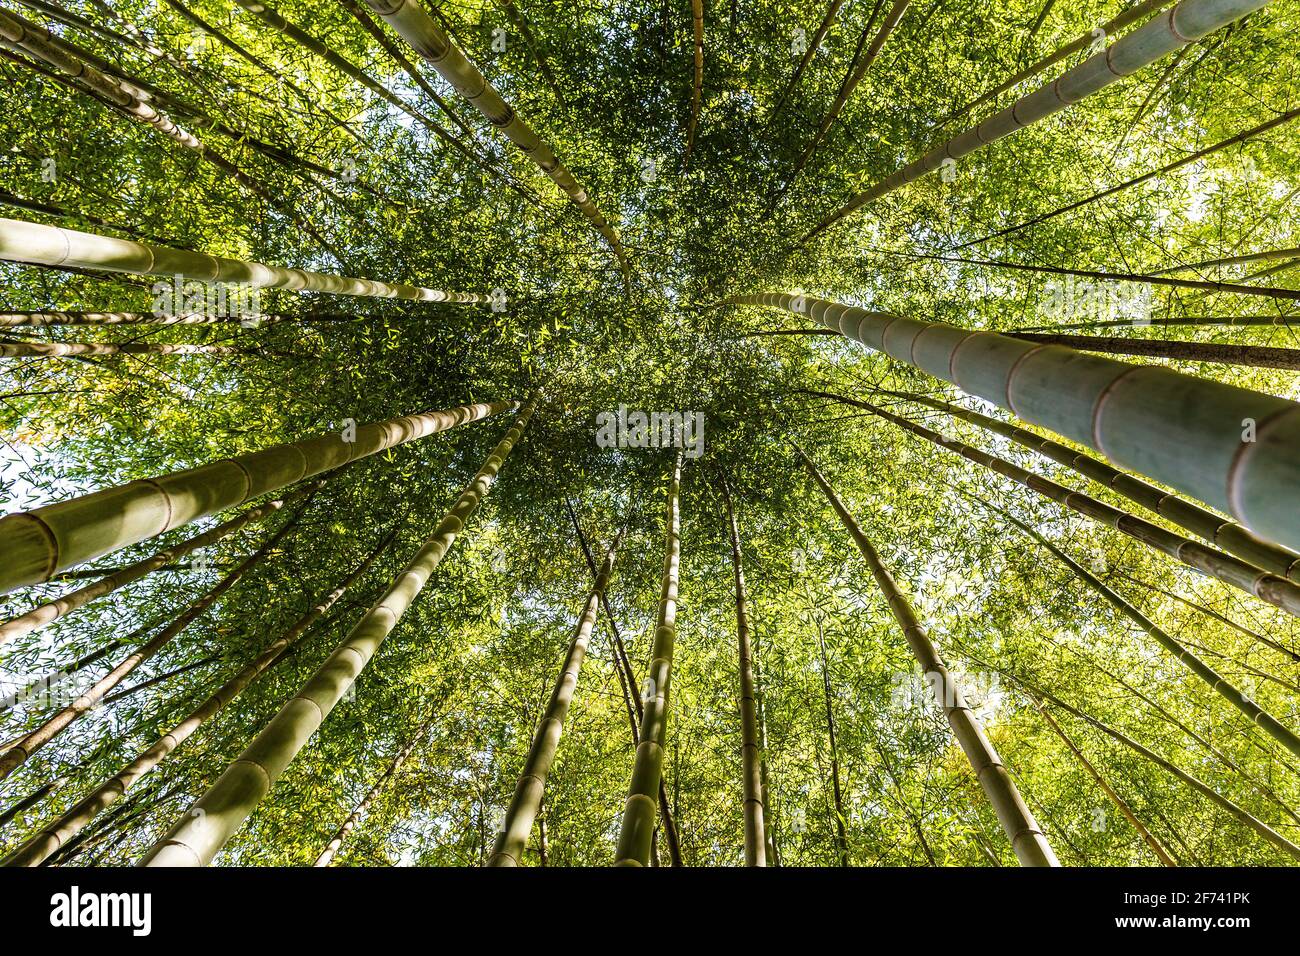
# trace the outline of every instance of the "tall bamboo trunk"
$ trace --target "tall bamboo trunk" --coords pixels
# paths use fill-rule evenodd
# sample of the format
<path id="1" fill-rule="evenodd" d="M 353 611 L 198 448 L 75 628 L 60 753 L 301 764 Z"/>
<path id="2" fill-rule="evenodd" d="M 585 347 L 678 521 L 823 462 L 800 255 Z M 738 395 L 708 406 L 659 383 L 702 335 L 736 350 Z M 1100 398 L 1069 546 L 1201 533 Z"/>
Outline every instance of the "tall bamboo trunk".
<path id="1" fill-rule="evenodd" d="M 846 826 L 846 817 L 840 780 L 839 761 L 832 701 L 833 697 L 824 633 L 821 623 L 817 621 L 818 644 L 821 662 L 823 692 L 830 754 L 830 763 L 834 805 L 836 850 L 839 866 L 846 867 L 850 866 Z"/>
<path id="2" fill-rule="evenodd" d="M 692 92 L 687 131 L 687 138 L 683 161 L 683 167 L 687 166 L 694 149 L 701 104 L 704 57 L 704 29 L 703 25 L 704 7 L 703 0 L 691 0 L 692 12 L 693 47 L 693 73 Z"/>
<path id="3" fill-rule="evenodd" d="M 121 769 L 54 821 L 46 826 L 0 864 L 6 866 L 36 866 L 63 847 L 104 810 L 123 796 L 209 720 L 237 698 L 256 678 L 294 650 L 311 629 L 387 550 L 396 536 L 396 531 L 385 537 L 375 549 L 331 591 L 323 596 L 301 617 L 247 665 L 225 683 L 194 710 Z"/>
<path id="4" fill-rule="evenodd" d="M 80 607 L 167 566 L 182 557 L 226 538 L 250 524 L 258 522 L 323 487 L 327 481 L 338 474 L 337 470 L 330 475 L 315 481 L 283 497 L 246 510 L 233 518 L 211 529 L 127 566 L 119 568 L 90 584 L 70 592 L 0 624 L 0 645 L 41 628 Z"/>
<path id="5" fill-rule="evenodd" d="M 937 677 L 942 709 L 986 796 L 994 809 L 1018 859 L 1023 866 L 1059 866 L 1057 859 L 974 713 L 967 705 L 959 688 L 875 549 L 844 504 L 808 456 L 799 450 L 800 456 L 866 560 L 909 646 L 925 674 Z"/>
<path id="6" fill-rule="evenodd" d="M 668 717 L 669 689 L 675 640 L 680 558 L 680 483 L 683 456 L 677 455 L 668 490 L 665 554 L 651 663 L 647 675 L 638 745 L 615 856 L 615 866 L 647 866 L 650 861 L 651 842 L 655 830 L 657 799 L 660 794 Z"/>
<path id="7" fill-rule="evenodd" d="M 966 444 L 946 437 L 885 410 L 871 406 L 870 411 L 912 433 L 1010 479 L 1062 506 L 1123 533 L 1201 573 L 1244 591 L 1295 616 L 1300 616 L 1300 584 L 1257 567 L 1220 550 L 1167 530 L 1157 525 Z"/>
<path id="8" fill-rule="evenodd" d="M 538 400 L 534 396 L 429 538 L 384 593 L 307 682 L 172 829 L 149 850 L 141 862 L 147 866 L 206 866 L 236 831 L 351 686 L 426 583 L 490 489 L 500 469 L 531 418 Z"/>
<path id="9" fill-rule="evenodd" d="M 258 349 L 198 344 L 145 343 L 31 342 L 17 342 L 0 340 L 0 358 L 47 358 L 146 354 L 161 355 L 198 355 L 264 357 L 271 354 Z"/>
<path id="10" fill-rule="evenodd" d="M 0 594 L 23 585 L 41 583 L 63 569 L 135 543 L 372 454 L 516 407 L 515 402 L 496 402 L 421 413 L 331 433 L 217 461 L 195 468 L 126 484 L 0 518 L 0 550 L 7 558 L 0 568 Z"/>
<path id="11" fill-rule="evenodd" d="M 846 204 L 820 221 L 802 240 L 802 245 L 854 211 L 939 168 L 946 161 L 957 160 L 1024 127 L 1052 115 L 1262 7 L 1267 6 L 1270 0 L 1183 0 L 1167 15 L 1159 15 L 1073 68 L 979 124 L 937 146 L 913 162 L 851 198 Z"/>
<path id="12" fill-rule="evenodd" d="M 1300 404 L 1160 368 L 1134 365 L 1057 346 L 1035 345 L 992 332 L 972 332 L 941 323 L 929 323 L 796 295 L 772 294 L 740 297 L 728 301 L 775 306 L 810 316 L 820 323 L 1013 412 L 1016 416 L 1098 451 L 1118 467 L 1149 476 L 1231 515 L 1262 537 L 1300 550 L 1300 510 L 1293 506 L 1300 483 Z"/>
<path id="13" fill-rule="evenodd" d="M 767 840 L 765 830 L 764 796 L 761 773 L 762 755 L 759 744 L 759 731 L 747 597 L 737 517 L 727 480 L 724 476 L 719 483 L 726 506 L 734 572 L 740 690 L 739 701 L 741 740 L 745 848 L 746 866 L 766 866 Z"/>
<path id="14" fill-rule="evenodd" d="M 325 848 L 313 862 L 314 867 L 328 867 L 332 865 L 346 838 L 366 814 L 369 808 L 391 779 L 413 754 L 435 717 L 431 716 L 419 726 L 411 738 L 398 752 L 361 801 L 338 828 Z"/>
<path id="15" fill-rule="evenodd" d="M 4 779 L 34 754 L 62 732 L 75 720 L 98 705 L 108 693 L 140 665 L 151 659 L 231 588 L 247 573 L 260 565 L 280 541 L 294 529 L 301 515 L 301 510 L 267 539 L 263 545 L 226 575 L 220 582 L 191 604 L 174 621 L 143 645 L 123 659 L 89 689 L 0 755 L 0 780 Z"/>
<path id="16" fill-rule="evenodd" d="M 283 289 L 353 296 L 460 304 L 482 304 L 490 302 L 490 297 L 440 291 L 428 288 L 279 267 L 253 261 L 236 260 L 165 246 L 150 244 L 0 217 L 0 260 L 50 266 L 85 268 L 117 273 L 176 277 L 208 283 L 234 283 L 257 289 Z"/>
<path id="17" fill-rule="evenodd" d="M 507 812 L 502 830 L 498 833 L 488 866 L 521 866 L 525 848 L 542 803 L 549 771 L 554 759 L 602 598 L 612 573 L 618 544 L 617 539 L 611 546 L 599 570 L 592 588 L 588 595 L 571 639 L 556 683 L 537 729 Z"/>
<path id="18" fill-rule="evenodd" d="M 790 79 L 776 98 L 770 108 L 766 125 L 770 124 L 780 110 L 786 99 L 797 86 L 801 77 L 820 48 L 822 42 L 835 21 L 844 0 L 831 0 L 823 17 L 816 31 L 808 42 L 808 46 L 794 70 Z"/>
<path id="19" fill-rule="evenodd" d="M 1286 577 L 1300 584 L 1300 554 L 1256 536 L 1237 522 L 1227 520 L 1208 510 L 1112 467 L 1104 462 L 1022 428 L 958 406 L 914 393 L 882 391 L 889 394 L 937 409 L 957 418 L 970 422 L 1037 452 L 1073 471 L 1104 486 L 1262 570 Z M 858 407 L 856 400 L 826 392 L 816 393 Z"/>
<path id="20" fill-rule="evenodd" d="M 1114 789 L 1051 715 L 1046 708 L 1040 705 L 1039 709 L 1046 723 L 1067 747 L 1107 797 L 1130 823 L 1163 865 L 1169 867 L 1177 867 L 1177 863 L 1163 846 L 1140 820 L 1129 805 Z"/>
<path id="21" fill-rule="evenodd" d="M 416 0 L 366 0 L 367 5 L 393 29 L 498 130 L 512 142 L 562 190 L 605 239 L 617 259 L 626 280 L 631 273 L 623 247 L 616 232 L 592 201 L 586 191 L 554 152 L 498 93 Z M 255 0 L 237 0 L 251 5 Z"/>

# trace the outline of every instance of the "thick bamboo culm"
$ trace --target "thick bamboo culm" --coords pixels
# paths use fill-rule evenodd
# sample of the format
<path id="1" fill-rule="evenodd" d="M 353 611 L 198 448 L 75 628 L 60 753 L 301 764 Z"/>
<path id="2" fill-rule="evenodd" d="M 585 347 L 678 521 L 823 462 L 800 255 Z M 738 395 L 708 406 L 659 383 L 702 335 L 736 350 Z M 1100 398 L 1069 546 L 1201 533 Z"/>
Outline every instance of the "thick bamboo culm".
<path id="1" fill-rule="evenodd" d="M 762 783 L 762 754 L 759 744 L 759 728 L 747 597 L 738 524 L 730 489 L 724 477 L 719 483 L 726 508 L 734 574 L 739 669 L 743 802 L 746 866 L 766 866 L 766 833 L 764 793 Z"/>
<path id="2" fill-rule="evenodd" d="M 0 313 L 0 328 L 62 326 L 99 326 L 137 324 L 174 325 L 239 323 L 258 326 L 289 321 L 308 321 L 337 318 L 337 315 L 314 315 L 307 313 L 300 316 L 258 314 L 254 315 L 214 315 L 201 312 L 180 312 L 175 314 L 144 312 L 42 311 Z"/>
<path id="3" fill-rule="evenodd" d="M 649 866 L 655 828 L 657 801 L 660 791 L 668 719 L 669 691 L 675 640 L 680 560 L 680 487 L 682 457 L 679 453 L 675 461 L 668 492 L 665 552 L 651 661 L 647 675 L 636 755 L 615 855 L 615 866 Z"/>
<path id="4" fill-rule="evenodd" d="M 369 569 L 393 541 L 395 533 L 389 535 L 333 590 L 324 596 L 280 636 L 205 701 L 114 775 L 106 780 L 70 809 L 49 824 L 3 861 L 4 866 L 37 866 L 76 836 L 104 810 L 126 794 L 140 779 L 151 771 L 204 724 L 239 696 L 253 680 L 293 650 L 308 632 Z"/>
<path id="5" fill-rule="evenodd" d="M 612 574 L 618 542 L 614 541 L 600 567 L 568 646 L 561 670 L 534 738 L 505 817 L 503 829 L 498 833 L 488 866 L 521 866 L 526 845 L 542 803 L 548 774 L 555 756 L 600 605 Z"/>
<path id="6" fill-rule="evenodd" d="M 883 563 L 878 553 L 845 505 L 813 462 L 801 449 L 799 455 L 860 550 L 924 674 L 937 676 L 939 703 L 961 748 L 966 755 L 981 787 L 993 808 L 1022 866 L 1059 866 L 1057 858 L 975 715 L 966 704 L 960 688 L 944 664 L 935 646 L 922 628 L 906 598 Z"/>
<path id="7" fill-rule="evenodd" d="M 1104 462 L 1022 428 L 949 403 L 918 394 L 883 390 L 881 394 L 888 394 L 937 409 L 957 418 L 970 422 L 1022 445 L 1104 486 L 1199 537 L 1261 569 L 1300 583 L 1300 554 L 1258 537 L 1239 523 L 1222 517 L 1204 508 L 1112 467 Z M 818 393 L 851 404 L 858 404 L 855 400 L 829 393 Z"/>
<path id="8" fill-rule="evenodd" d="M 66 729 L 73 722 L 100 704 L 104 697 L 139 666 L 151 659 L 203 614 L 247 573 L 261 564 L 278 544 L 293 530 L 301 514 L 301 509 L 288 520 L 253 553 L 229 572 L 212 588 L 188 605 L 183 612 L 155 636 L 121 660 L 93 685 L 35 729 L 8 747 L 0 757 L 0 781 L 7 777 L 34 754 Z"/>
<path id="9" fill-rule="evenodd" d="M 850 199 L 846 204 L 824 218 L 800 241 L 804 243 L 863 206 L 977 150 L 1072 105 L 1172 53 L 1267 5 L 1272 0 L 1182 0 L 1166 14 L 1162 12 L 1087 60 L 975 126 L 968 129 Z"/>
<path id="10" fill-rule="evenodd" d="M 203 282 L 240 284 L 253 288 L 283 289 L 355 296 L 459 304 L 487 304 L 491 297 L 441 291 L 429 288 L 280 267 L 253 261 L 238 260 L 19 220 L 0 218 L 0 260 L 29 264 L 72 267 L 140 275 L 170 276 Z"/>
<path id="11" fill-rule="evenodd" d="M 367 6 L 377 14 L 438 72 L 451 86 L 512 142 L 560 188 L 588 219 L 611 247 L 626 278 L 630 271 L 624 250 L 618 235 L 568 168 L 561 163 L 554 151 L 502 98 L 482 74 L 453 43 L 444 31 L 415 0 L 365 0 Z"/>
<path id="12" fill-rule="evenodd" d="M 392 580 L 387 589 L 314 674 L 282 708 L 255 739 L 140 862 L 147 866 L 206 866 L 252 812 L 354 682 L 425 585 L 491 487 L 503 463 L 522 434 L 536 407 L 537 397 L 531 399 L 485 463 L 408 564 Z"/>
<path id="13" fill-rule="evenodd" d="M 85 586 L 42 604 L 23 614 L 0 623 L 0 645 L 38 629 L 90 602 L 168 565 L 182 557 L 225 538 L 251 523 L 259 521 L 323 486 L 326 478 L 309 484 L 291 494 L 252 508 L 211 529 L 127 566 L 118 569 Z"/>
<path id="14" fill-rule="evenodd" d="M 366 456 L 516 407 L 515 401 L 462 406 L 356 426 L 352 441 L 345 441 L 343 431 L 265 449 L 159 477 L 135 481 L 54 504 L 0 518 L 0 551 L 7 559 L 0 566 L 0 594 L 24 585 L 41 583 L 63 569 L 135 543 Z"/>
<path id="15" fill-rule="evenodd" d="M 1263 538 L 1300 551 L 1300 509 L 1294 505 L 1300 486 L 1300 403 L 1156 367 L 1135 365 L 1054 345 L 1037 345 L 992 332 L 964 330 L 944 323 L 930 323 L 798 295 L 778 293 L 736 297 L 728 302 L 772 306 L 811 316 L 817 322 L 1012 412 L 1018 417 L 1099 452 L 1117 467 L 1151 477 L 1230 515 Z"/>
<path id="16" fill-rule="evenodd" d="M 855 402 L 880 417 L 928 441 L 1006 477 L 1067 508 L 1123 533 L 1203 574 L 1240 589 L 1295 616 L 1300 617 L 1300 585 L 1286 578 L 1262 570 L 1225 552 L 1171 531 L 962 442 L 954 440 L 880 408 Z"/>
<path id="17" fill-rule="evenodd" d="M 256 349 L 200 344 L 148 343 L 16 342 L 0 340 L 0 358 L 47 358 L 147 354 L 172 355 L 261 356 L 268 354 Z"/>

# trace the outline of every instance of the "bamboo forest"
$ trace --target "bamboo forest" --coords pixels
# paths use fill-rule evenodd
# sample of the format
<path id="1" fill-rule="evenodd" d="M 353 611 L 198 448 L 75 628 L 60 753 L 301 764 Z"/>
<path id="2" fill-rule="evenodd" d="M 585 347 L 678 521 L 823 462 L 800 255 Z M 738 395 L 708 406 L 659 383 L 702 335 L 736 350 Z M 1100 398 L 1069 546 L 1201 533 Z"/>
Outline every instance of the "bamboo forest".
<path id="1" fill-rule="evenodd" d="M 0 857 L 6 867 L 1267 868 L 1300 864 L 1300 3 L 1273 0 L 0 0 Z"/>

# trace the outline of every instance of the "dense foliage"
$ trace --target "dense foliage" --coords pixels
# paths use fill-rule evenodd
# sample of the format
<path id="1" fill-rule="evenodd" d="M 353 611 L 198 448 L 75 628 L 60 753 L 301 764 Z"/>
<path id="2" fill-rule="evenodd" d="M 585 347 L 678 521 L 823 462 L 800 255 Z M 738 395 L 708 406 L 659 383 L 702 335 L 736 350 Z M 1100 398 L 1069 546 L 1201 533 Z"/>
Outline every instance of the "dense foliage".
<path id="1" fill-rule="evenodd" d="M 916 0 L 804 169 L 782 189 L 886 3 L 848 0 L 797 82 L 773 111 L 825 11 L 824 2 L 706 4 L 702 101 L 693 153 L 683 168 L 693 71 L 691 4 L 624 0 L 425 3 L 494 86 L 560 155 L 619 231 L 633 267 L 626 287 L 611 251 L 572 204 L 430 69 L 419 67 L 423 90 L 339 0 L 280 0 L 274 8 L 461 140 L 481 165 L 299 44 L 223 0 L 35 0 L 18 11 L 171 96 L 173 118 L 263 187 L 259 196 L 203 157 L 1 50 L 0 197 L 6 216 L 276 264 L 504 297 L 504 309 L 265 291 L 261 310 L 292 322 L 5 329 L 4 340 L 235 344 L 255 354 L 0 359 L 4 512 L 368 421 L 543 391 L 541 406 L 484 505 L 370 666 L 220 857 L 219 864 L 309 864 L 418 727 L 425 736 L 342 845 L 341 865 L 478 865 L 486 859 L 592 578 L 570 507 L 597 562 L 622 527 L 626 536 L 562 739 L 528 860 L 571 866 L 611 863 L 634 749 L 611 639 L 616 624 L 640 681 L 653 638 L 671 449 L 599 448 L 595 416 L 619 408 L 702 412 L 706 451 L 684 465 L 681 603 L 664 779 L 687 866 L 743 863 L 737 640 L 724 478 L 734 495 L 753 616 L 771 833 L 780 865 L 837 865 L 835 761 L 848 861 L 856 865 L 1014 865 L 1015 859 L 858 552 L 791 448 L 804 447 L 856 514 L 969 694 L 1026 801 L 1066 865 L 1156 865 L 1155 856 L 1041 714 L 1028 688 L 1041 688 L 1158 752 L 1292 840 L 1300 840 L 1300 769 L 1293 758 L 992 505 L 1036 527 L 1292 729 L 1300 728 L 1300 636 L 1294 618 L 860 410 L 805 393 L 901 390 L 972 403 L 931 377 L 837 336 L 751 334 L 806 326 L 806 320 L 759 307 L 715 307 L 730 294 L 795 291 L 972 328 L 1031 329 L 1126 317 L 1278 317 L 1278 324 L 1117 327 L 1107 335 L 1291 346 L 1295 301 L 1158 285 L 1097 283 L 988 265 L 1004 261 L 1138 275 L 1214 258 L 1300 246 L 1300 139 L 1285 125 L 1181 169 L 1002 237 L 955 249 L 1135 177 L 1295 108 L 1300 92 L 1300 7 L 1278 2 L 1053 117 L 877 202 L 805 245 L 797 241 L 848 197 L 1027 90 L 1034 80 L 963 119 L 943 119 L 1006 77 L 1119 12 L 1114 0 Z M 308 502 L 281 546 L 129 682 L 194 666 L 93 711 L 4 782 L 0 811 L 53 780 L 61 784 L 0 829 L 0 849 L 13 849 L 209 695 L 396 529 L 399 538 L 304 642 L 99 819 L 66 857 L 77 863 L 132 863 L 185 811 L 323 659 L 426 536 L 509 424 L 503 415 L 382 453 L 351 468 Z M 293 509 L 213 546 L 204 565 L 158 572 L 0 650 L 1 676 L 12 689 L 173 617 L 294 514 Z M 1062 729 L 1172 855 L 1185 864 L 1284 864 L 1288 857 L 1154 764 L 1063 709 L 1050 709 Z M 151 279 L 0 263 L 4 310 L 149 311 Z M 887 395 L 878 403 L 1131 511 L 1133 503 L 981 429 Z M 1293 370 L 1174 361 L 1172 368 L 1299 399 Z M 1175 274 L 1295 289 L 1298 274 L 1270 260 Z M 74 585 L 61 579 L 0 598 L 7 618 Z M 52 707 L 36 701 L 4 713 L 4 741 L 38 725 Z M 109 569 L 158 550 L 151 540 L 94 562 Z"/>

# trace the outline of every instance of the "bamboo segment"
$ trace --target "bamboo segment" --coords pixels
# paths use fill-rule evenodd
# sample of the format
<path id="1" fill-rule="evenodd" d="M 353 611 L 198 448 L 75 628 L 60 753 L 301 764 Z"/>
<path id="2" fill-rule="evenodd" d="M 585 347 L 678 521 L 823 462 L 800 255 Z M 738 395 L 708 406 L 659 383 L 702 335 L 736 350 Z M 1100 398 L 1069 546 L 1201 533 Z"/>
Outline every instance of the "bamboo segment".
<path id="1" fill-rule="evenodd" d="M 929 323 L 797 295 L 767 294 L 738 297 L 727 301 L 773 306 L 812 316 L 814 320 L 1012 412 L 1019 417 L 1100 452 L 1117 467 L 1152 477 L 1236 518 L 1260 536 L 1300 551 L 1300 509 L 1294 506 L 1300 483 L 1300 404 L 1157 367 L 1138 366 L 1057 346 L 1036 345 L 995 333 L 965 330 L 943 323 Z"/>
<path id="2" fill-rule="evenodd" d="M 957 160 L 1024 127 L 1052 115 L 1172 53 L 1269 4 L 1270 0 L 1183 0 L 1166 14 L 1162 13 L 1072 69 L 974 127 L 968 129 L 850 199 L 846 204 L 820 221 L 799 243 L 803 244 L 863 206 L 938 169 L 944 162 Z"/>
<path id="3" fill-rule="evenodd" d="M 60 342 L 13 342 L 0 340 L 0 358 L 45 358 L 139 354 L 183 355 L 254 356 L 263 355 L 260 351 L 253 349 L 213 345 L 157 343 L 82 343 Z"/>
<path id="4" fill-rule="evenodd" d="M 179 747 L 208 720 L 237 698 L 253 680 L 293 650 L 306 634 L 367 571 L 386 550 L 396 536 L 395 532 L 386 537 L 356 568 L 254 659 L 200 705 L 113 776 L 108 779 L 57 819 L 49 824 L 3 861 L 2 866 L 36 866 L 63 847 L 108 807 L 126 794 L 129 789 Z"/>
<path id="5" fill-rule="evenodd" d="M 1262 570 L 1300 582 L 1300 554 L 1256 536 L 1243 526 L 1110 466 L 1096 458 L 1076 452 L 1063 444 L 1044 438 L 1022 428 L 958 406 L 916 394 L 885 391 L 890 394 L 931 407 L 984 428 L 1037 452 L 1083 476 L 1099 483 Z M 859 404 L 854 400 L 829 393 L 817 393 L 853 405 Z"/>
<path id="6" fill-rule="evenodd" d="M 0 260 L 50 266 L 64 266 L 143 275 L 172 276 L 204 282 L 236 283 L 253 288 L 276 288 L 354 296 L 463 304 L 485 304 L 491 298 L 361 278 L 353 278 L 232 259 L 24 221 L 0 218 Z"/>
<path id="7" fill-rule="evenodd" d="M 516 402 L 498 402 L 434 411 L 356 427 L 351 441 L 344 441 L 345 430 L 230 458 L 156 478 L 135 481 L 29 511 L 0 517 L 0 552 L 7 558 L 0 568 L 0 593 L 46 580 L 62 569 L 135 543 L 366 456 L 516 407 Z"/>
<path id="8" fill-rule="evenodd" d="M 140 864 L 147 866 L 206 866 L 242 824 L 354 682 L 425 585 L 491 487 L 503 463 L 522 434 L 537 404 L 535 396 L 521 411 L 512 427 L 403 571 L 393 578 L 388 588 L 315 673 L 281 709 L 257 737 L 162 839 L 147 852 Z"/>
<path id="9" fill-rule="evenodd" d="M 1227 553 L 1166 530 L 1159 526 L 966 444 L 953 440 L 879 408 L 869 407 L 873 413 L 922 438 L 1006 477 L 1055 502 L 1125 534 L 1208 576 L 1242 590 L 1295 616 L 1300 616 L 1300 585 L 1286 578 L 1264 571 Z"/>
<path id="10" fill-rule="evenodd" d="M 365 0 L 368 6 L 381 17 L 450 84 L 564 191 L 608 243 L 615 255 L 626 278 L 631 270 L 617 234 L 567 167 L 562 164 L 554 152 L 495 90 L 416 0 Z"/>
<path id="11" fill-rule="evenodd" d="M 495 867 L 521 866 L 526 844 L 541 806 L 548 774 L 556 752 L 601 601 L 612 573 L 618 541 L 611 546 L 599 570 L 568 647 L 562 668 L 538 728 L 505 817 L 504 827 L 497 837 L 488 865 Z"/>
<path id="12" fill-rule="evenodd" d="M 324 850 L 319 854 L 312 866 L 316 867 L 330 867 L 347 836 L 366 813 L 373 802 L 391 778 L 411 756 L 422 739 L 433 718 L 431 717 L 420 726 L 412 737 L 400 750 L 363 798 L 336 831 Z"/>
<path id="13" fill-rule="evenodd" d="M 738 525 L 728 484 L 724 477 L 720 483 L 727 512 L 733 564 L 739 657 L 740 696 L 739 703 L 741 723 L 744 822 L 746 866 L 766 866 L 765 808 L 762 781 L 762 753 L 759 747 L 758 719 L 747 598 Z"/>
<path id="14" fill-rule="evenodd" d="M 675 462 L 668 493 L 665 554 L 652 655 L 643 696 L 644 705 L 635 760 L 615 855 L 615 866 L 649 866 L 655 828 L 657 803 L 662 779 L 662 769 L 668 717 L 669 689 L 675 640 L 680 558 L 680 485 L 682 457 L 679 453 Z"/>
<path id="15" fill-rule="evenodd" d="M 1296 756 L 1300 756 L 1300 739 L 1284 725 L 1155 624 L 1133 605 L 1036 530 L 1002 509 L 997 510 L 1046 548 L 1063 564 L 1155 640 L 1169 653 L 1266 733 Z"/>
<path id="16" fill-rule="evenodd" d="M 271 536 L 252 554 L 224 576 L 220 582 L 188 606 L 186 610 L 155 636 L 123 659 L 89 689 L 34 730 L 12 745 L 0 757 L 0 780 L 4 779 L 34 754 L 62 732 L 74 721 L 98 705 L 108 693 L 139 666 L 153 657 L 198 618 L 249 571 L 258 566 L 278 543 L 296 526 L 301 511 Z"/>
<path id="17" fill-rule="evenodd" d="M 847 508 L 809 457 L 797 449 L 806 466 L 864 556 L 910 648 L 925 673 L 937 675 L 942 707 L 955 737 L 966 755 L 1022 866 L 1060 866 L 1055 855 L 974 713 L 966 704 L 960 688 L 945 666 L 935 646 L 925 633 L 907 600 L 884 565 L 879 555 Z"/>
<path id="18" fill-rule="evenodd" d="M 211 529 L 109 574 L 92 583 L 39 606 L 19 616 L 0 623 L 0 645 L 38 629 L 96 599 L 166 566 L 177 559 L 225 538 L 251 523 L 259 521 L 322 487 L 328 479 L 321 479 L 284 497 L 250 509 Z"/>

